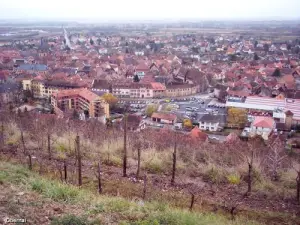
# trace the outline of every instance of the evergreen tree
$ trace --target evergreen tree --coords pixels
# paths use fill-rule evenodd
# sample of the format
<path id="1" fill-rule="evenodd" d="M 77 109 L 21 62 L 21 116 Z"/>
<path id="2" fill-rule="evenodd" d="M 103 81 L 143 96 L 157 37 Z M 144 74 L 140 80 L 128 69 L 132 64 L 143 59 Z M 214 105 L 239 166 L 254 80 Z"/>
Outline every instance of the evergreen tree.
<path id="1" fill-rule="evenodd" d="M 280 77 L 281 75 L 280 69 L 276 68 L 272 75 L 272 76 L 276 77 Z"/>
<path id="2" fill-rule="evenodd" d="M 136 76 L 135 74 L 134 78 L 134 82 L 139 82 L 140 80 L 137 74 Z"/>
<path id="3" fill-rule="evenodd" d="M 90 39 L 90 44 L 93 45 L 94 45 L 94 43 L 93 39 Z"/>
<path id="4" fill-rule="evenodd" d="M 259 58 L 257 54 L 255 52 L 254 56 L 254 60 L 259 60 Z"/>
<path id="5" fill-rule="evenodd" d="M 269 50 L 269 46 L 266 42 L 263 46 L 264 49 L 267 53 Z"/>

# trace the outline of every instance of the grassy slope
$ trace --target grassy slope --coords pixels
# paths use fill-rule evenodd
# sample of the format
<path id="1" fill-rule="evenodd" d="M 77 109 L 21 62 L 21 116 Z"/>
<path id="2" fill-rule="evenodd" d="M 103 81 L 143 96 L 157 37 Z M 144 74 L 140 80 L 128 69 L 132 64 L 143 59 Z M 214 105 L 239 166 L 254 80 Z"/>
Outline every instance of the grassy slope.
<path id="1" fill-rule="evenodd" d="M 23 167 L 4 162 L 0 162 L 0 202 L 5 204 L 0 204 L 0 219 L 7 217 L 14 218 L 26 218 L 30 224 L 51 224 L 55 225 L 62 224 L 82 225 L 89 224 L 117 224 L 156 225 L 163 224 L 170 225 L 174 224 L 182 225 L 186 224 L 190 225 L 197 224 L 220 224 L 224 225 L 229 224 L 260 224 L 255 222 L 247 220 L 238 216 L 234 222 L 221 215 L 210 213 L 194 213 L 169 207 L 168 205 L 154 202 L 130 201 L 123 198 L 96 195 L 89 191 L 43 178 L 35 173 L 29 171 Z M 65 221 L 73 221 L 71 224 Z M 56 218 L 64 218 L 60 220 Z"/>

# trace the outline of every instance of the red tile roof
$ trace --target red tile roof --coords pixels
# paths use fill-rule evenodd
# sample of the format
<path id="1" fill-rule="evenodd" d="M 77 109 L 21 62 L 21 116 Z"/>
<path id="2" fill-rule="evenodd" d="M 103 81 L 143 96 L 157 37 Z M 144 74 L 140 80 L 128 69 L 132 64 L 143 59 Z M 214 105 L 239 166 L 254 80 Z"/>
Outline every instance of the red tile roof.
<path id="1" fill-rule="evenodd" d="M 153 90 L 165 90 L 166 88 L 164 85 L 158 82 L 152 82 L 150 83 Z"/>
<path id="2" fill-rule="evenodd" d="M 162 119 L 165 120 L 174 121 L 177 117 L 177 116 L 173 114 L 159 113 L 153 113 L 151 117 L 154 118 Z"/>
<path id="3" fill-rule="evenodd" d="M 255 119 L 253 123 L 253 126 L 257 127 L 268 128 L 272 128 L 270 129 L 274 128 L 274 126 L 275 122 L 273 118 L 269 117 L 266 117 L 258 116 L 256 117 L 255 118 Z"/>
<path id="4" fill-rule="evenodd" d="M 62 90 L 52 95 L 58 98 L 76 96 L 80 96 L 90 101 L 90 102 L 95 100 L 95 99 L 99 97 L 99 96 L 92 92 L 88 90 L 83 88 L 78 88 L 80 89 L 74 89 Z"/>
<path id="5" fill-rule="evenodd" d="M 198 127 L 199 126 L 195 126 L 192 130 L 191 129 L 190 136 L 194 139 L 206 140 L 208 137 L 208 135 L 200 130 Z"/>

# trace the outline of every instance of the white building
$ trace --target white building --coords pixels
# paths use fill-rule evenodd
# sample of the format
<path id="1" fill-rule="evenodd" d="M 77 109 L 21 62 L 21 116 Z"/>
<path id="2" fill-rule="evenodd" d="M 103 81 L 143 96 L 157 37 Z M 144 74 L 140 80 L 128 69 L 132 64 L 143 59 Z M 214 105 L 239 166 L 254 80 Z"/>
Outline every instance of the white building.
<path id="1" fill-rule="evenodd" d="M 144 56 L 144 51 L 135 51 L 135 55 L 138 56 Z"/>
<path id="2" fill-rule="evenodd" d="M 257 116 L 254 120 L 251 125 L 250 136 L 260 135 L 263 139 L 267 140 L 272 131 L 274 130 L 276 125 L 274 119 L 270 117 L 268 117 Z"/>
<path id="3" fill-rule="evenodd" d="M 217 131 L 223 129 L 225 122 L 225 118 L 224 116 L 209 114 L 204 114 L 199 120 L 199 129 L 203 130 L 212 131 Z"/>

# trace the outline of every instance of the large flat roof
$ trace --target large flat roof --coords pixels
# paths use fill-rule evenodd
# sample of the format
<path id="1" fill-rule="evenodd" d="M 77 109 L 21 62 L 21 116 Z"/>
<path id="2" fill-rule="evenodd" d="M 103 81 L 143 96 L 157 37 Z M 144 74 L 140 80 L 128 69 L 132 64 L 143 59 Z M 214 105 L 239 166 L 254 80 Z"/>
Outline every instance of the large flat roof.
<path id="1" fill-rule="evenodd" d="M 300 100 L 296 99 L 287 99 L 289 98 L 280 99 L 270 98 L 266 97 L 250 96 L 246 98 L 245 102 L 239 102 L 227 101 L 226 103 L 226 107 L 235 107 L 240 108 L 255 109 L 273 111 L 277 109 L 281 109 L 285 112 L 289 110 L 294 114 L 293 119 L 298 120 L 300 120 Z"/>

